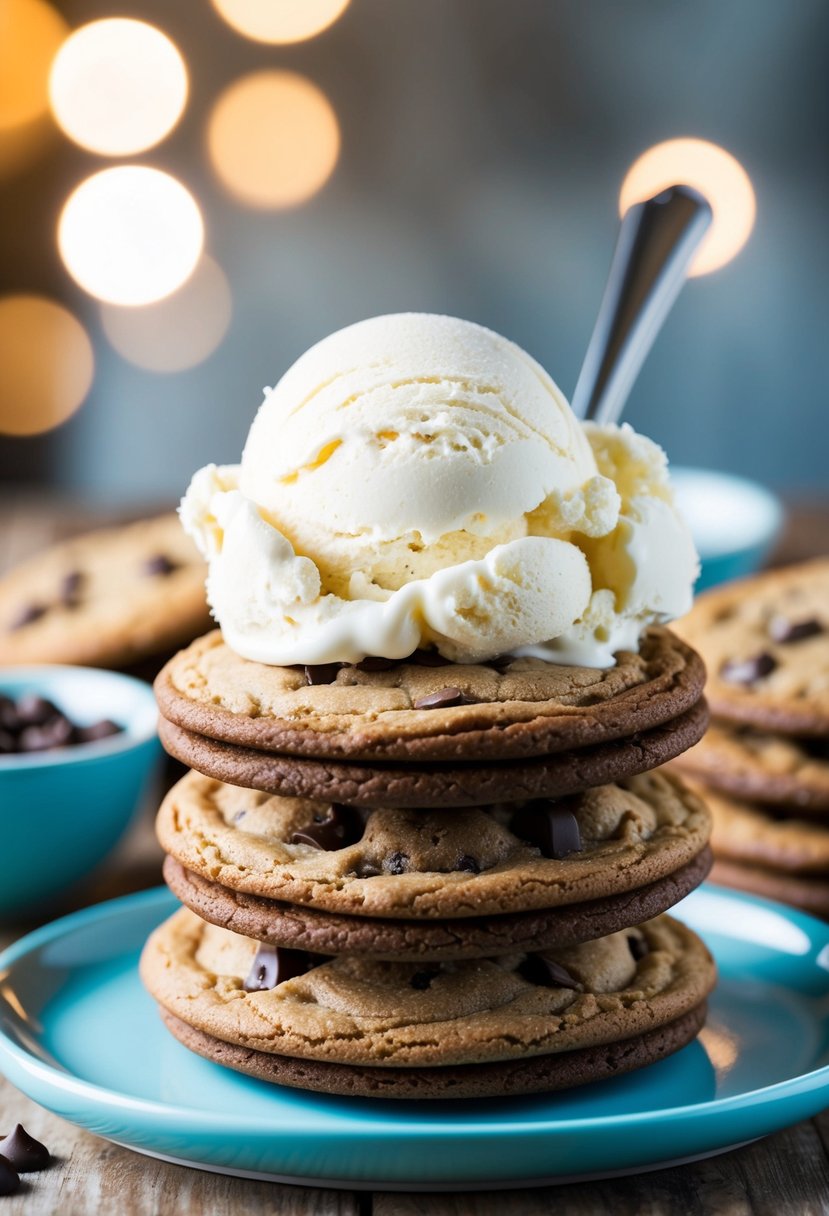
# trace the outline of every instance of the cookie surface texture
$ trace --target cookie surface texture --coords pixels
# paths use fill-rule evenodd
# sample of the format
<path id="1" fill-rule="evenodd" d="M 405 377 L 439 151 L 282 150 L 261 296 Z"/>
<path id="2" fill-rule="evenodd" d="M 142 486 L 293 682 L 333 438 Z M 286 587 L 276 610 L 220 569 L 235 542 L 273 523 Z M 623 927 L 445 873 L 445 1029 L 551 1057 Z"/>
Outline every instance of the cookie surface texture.
<path id="1" fill-rule="evenodd" d="M 666 629 L 652 628 L 644 635 L 639 653 L 619 652 L 616 666 L 604 669 L 565 666 L 534 659 L 514 659 L 504 669 L 488 664 L 432 666 L 406 660 L 384 670 L 364 670 L 359 666 L 331 666 L 320 683 L 310 669 L 275 667 L 240 659 L 224 643 L 218 631 L 205 636 L 176 656 L 161 672 L 155 685 L 161 713 L 174 724 L 197 735 L 262 751 L 292 755 L 373 761 L 459 761 L 522 758 L 574 749 L 624 737 L 666 723 L 690 709 L 700 700 L 705 672 L 699 656 Z M 455 703 L 429 708 L 417 707 L 452 690 Z"/>

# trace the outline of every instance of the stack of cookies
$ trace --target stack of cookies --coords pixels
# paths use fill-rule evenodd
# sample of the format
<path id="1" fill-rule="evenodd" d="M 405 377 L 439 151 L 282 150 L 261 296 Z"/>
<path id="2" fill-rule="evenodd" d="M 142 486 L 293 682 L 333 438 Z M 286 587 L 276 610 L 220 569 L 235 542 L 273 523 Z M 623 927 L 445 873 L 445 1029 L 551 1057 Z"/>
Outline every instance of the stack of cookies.
<path id="1" fill-rule="evenodd" d="M 701 882 L 710 867 L 708 811 L 677 777 L 652 770 L 698 741 L 705 727 L 704 669 L 696 653 L 665 628 L 652 627 L 637 652 L 620 652 L 611 668 L 577 667 L 509 656 L 475 664 L 451 664 L 434 651 L 416 650 L 408 659 L 287 667 L 245 660 L 213 632 L 177 655 L 156 680 L 163 743 L 192 769 L 168 794 L 157 817 L 167 882 L 185 906 L 153 934 L 142 957 L 142 976 L 172 1033 L 193 1051 L 229 1067 L 279 1084 L 337 1094 L 409 1098 L 479 1097 L 546 1091 L 617 1075 L 658 1060 L 692 1040 L 702 1025 L 715 970 L 705 947 L 691 931 L 663 913 Z"/>
<path id="2" fill-rule="evenodd" d="M 703 654 L 709 669 L 708 696 L 716 719 L 703 740 L 676 763 L 705 793 L 714 817 L 715 879 L 731 886 L 778 899 L 829 919 L 829 560 L 823 559 L 776 570 L 704 594 L 681 624 L 682 635 Z"/>

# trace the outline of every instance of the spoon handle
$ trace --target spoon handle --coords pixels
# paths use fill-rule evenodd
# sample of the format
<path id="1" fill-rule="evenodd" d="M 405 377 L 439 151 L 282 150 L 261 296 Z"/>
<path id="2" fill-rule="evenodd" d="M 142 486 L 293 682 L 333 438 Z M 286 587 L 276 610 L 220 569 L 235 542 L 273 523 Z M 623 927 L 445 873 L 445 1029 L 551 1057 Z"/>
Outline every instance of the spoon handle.
<path id="1" fill-rule="evenodd" d="M 578 417 L 602 423 L 618 422 L 632 385 L 685 280 L 687 268 L 711 222 L 713 213 L 708 202 L 691 187 L 676 185 L 629 209 L 623 217 L 605 292 L 571 404 Z"/>

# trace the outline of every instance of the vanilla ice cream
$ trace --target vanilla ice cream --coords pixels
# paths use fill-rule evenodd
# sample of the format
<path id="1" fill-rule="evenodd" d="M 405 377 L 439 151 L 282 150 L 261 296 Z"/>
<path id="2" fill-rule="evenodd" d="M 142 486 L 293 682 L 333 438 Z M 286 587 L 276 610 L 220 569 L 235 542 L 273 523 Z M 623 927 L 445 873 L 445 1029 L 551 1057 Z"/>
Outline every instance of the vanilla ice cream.
<path id="1" fill-rule="evenodd" d="M 403 314 L 367 320 L 331 335 L 303 355 L 266 396 L 249 434 L 240 466 L 209 466 L 196 474 L 181 506 L 182 521 L 209 562 L 208 598 L 228 644 L 242 656 L 273 664 L 356 662 L 369 655 L 402 659 L 419 646 L 435 646 L 448 660 L 473 662 L 504 653 L 532 654 L 553 661 L 605 667 L 619 648 L 635 648 L 644 627 L 688 610 L 697 564 L 689 533 L 674 507 L 663 452 L 629 428 L 580 425 L 560 391 L 541 366 L 513 343 L 473 323 L 427 314 Z"/>

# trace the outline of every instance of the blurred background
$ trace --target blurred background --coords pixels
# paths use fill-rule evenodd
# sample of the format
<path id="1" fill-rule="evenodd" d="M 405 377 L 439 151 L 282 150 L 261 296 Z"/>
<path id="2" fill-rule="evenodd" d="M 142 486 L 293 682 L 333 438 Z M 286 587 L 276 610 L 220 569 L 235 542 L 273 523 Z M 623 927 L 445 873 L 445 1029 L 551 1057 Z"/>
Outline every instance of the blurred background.
<path id="1" fill-rule="evenodd" d="M 826 486 L 826 291 L 829 245 L 826 220 L 829 8 L 823 0 L 695 0 L 517 0 L 143 0 L 139 2 L 0 0 L 0 476 L 5 487 L 47 487 L 89 503 L 123 505 L 175 501 L 202 463 L 235 461 L 262 394 L 307 346 L 337 328 L 372 314 L 409 309 L 447 312 L 485 323 L 526 347 L 570 395 L 596 315 L 616 234 L 621 186 L 640 155 L 667 140 L 706 140 L 714 149 L 684 143 L 672 152 L 713 191 L 718 227 L 705 272 L 689 281 L 635 388 L 625 417 L 665 445 L 673 461 L 741 473 L 794 495 L 813 495 Z"/>

